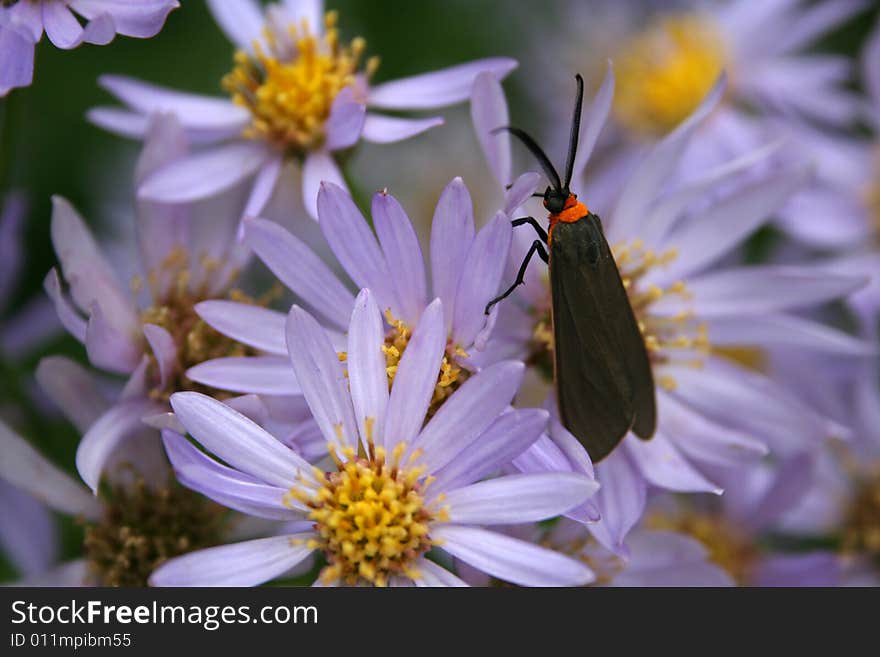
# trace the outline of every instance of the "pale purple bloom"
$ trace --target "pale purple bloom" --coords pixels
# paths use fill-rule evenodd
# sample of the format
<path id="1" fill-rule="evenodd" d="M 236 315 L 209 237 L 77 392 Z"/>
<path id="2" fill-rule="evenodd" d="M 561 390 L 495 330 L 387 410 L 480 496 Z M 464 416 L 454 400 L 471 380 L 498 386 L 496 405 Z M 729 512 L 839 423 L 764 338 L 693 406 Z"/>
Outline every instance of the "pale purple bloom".
<path id="1" fill-rule="evenodd" d="M 414 329 L 429 299 L 437 297 L 443 302 L 449 359 L 471 371 L 494 361 L 482 357 L 490 331 L 484 313 L 485 305 L 499 292 L 512 233 L 508 216 L 500 211 L 477 232 L 470 194 L 462 179 L 455 178 L 443 190 L 434 213 L 428 263 L 424 258 L 415 230 L 403 207 L 386 190 L 375 193 L 372 203 L 373 230 L 346 191 L 330 182 L 322 183 L 318 196 L 319 224 L 331 250 L 355 286 L 369 288 L 383 312 L 389 311 L 392 319 Z M 286 286 L 334 332 L 336 344 L 346 329 L 355 297 L 348 286 L 299 239 L 279 225 L 263 219 L 247 219 L 244 224 L 245 242 Z M 229 301 L 207 301 L 196 306 L 200 316 L 214 328 L 240 342 L 278 357 L 286 354 L 283 313 Z M 264 361 L 251 358 L 230 358 L 202 363 L 187 373 L 193 380 L 226 390 L 262 394 L 288 395 L 300 393 L 296 378 L 281 365 L 270 371 Z"/>
<path id="2" fill-rule="evenodd" d="M 144 430 L 143 417 L 163 425 L 167 419 L 167 396 L 176 389 L 183 372 L 204 349 L 206 359 L 215 357 L 216 341 L 204 334 L 192 307 L 200 299 L 225 296 L 250 254 L 235 240 L 241 199 L 228 193 L 222 197 L 196 206 L 166 205 L 141 200 L 137 205 L 136 232 L 143 277 L 133 281 L 134 292 L 118 278 L 83 220 L 66 200 L 55 196 L 51 230 L 53 243 L 60 263 L 60 273 L 53 269 L 43 283 L 65 328 L 85 346 L 91 364 L 104 371 L 129 377 L 114 403 L 79 428 L 85 433 L 77 453 L 77 467 L 85 482 L 95 491 L 107 460 L 121 443 Z M 136 179 L 141 180 L 157 168 L 187 155 L 187 142 L 175 117 L 169 115 L 156 117 L 137 166 Z M 47 371 L 59 369 L 58 361 L 51 361 L 43 368 L 45 385 L 62 408 L 76 415 L 79 404 L 94 407 L 100 398 L 80 386 L 81 373 L 64 366 L 52 376 Z M 246 412 L 261 413 L 260 405 L 247 398 L 235 401 Z M 68 287 L 62 289 L 62 275 Z M 224 343 L 217 346 L 225 353 Z"/>
<path id="3" fill-rule="evenodd" d="M 384 115 L 373 110 L 423 110 L 440 108 L 466 100 L 476 74 L 488 70 L 501 79 L 517 66 L 514 60 L 499 57 L 480 60 L 373 86 L 368 83 L 369 62 L 365 71 L 356 68 L 339 79 L 342 89 L 324 92 L 325 80 L 314 83 L 329 105 L 326 117 L 318 108 L 300 124 L 291 117 L 286 125 L 262 115 L 259 103 L 283 103 L 284 95 L 300 93 L 297 89 L 270 90 L 271 100 L 255 96 L 253 87 L 241 92 L 240 102 L 173 91 L 127 78 L 108 75 L 100 79 L 103 86 L 125 104 L 127 108 L 95 108 L 89 114 L 91 121 L 121 135 L 142 139 L 148 114 L 157 111 L 175 111 L 191 140 L 206 144 L 206 148 L 147 177 L 139 188 L 140 197 L 156 201 L 179 202 L 209 197 L 246 181 L 250 189 L 245 216 L 258 215 L 269 200 L 286 160 L 296 160 L 302 165 L 302 198 L 308 213 L 317 218 L 316 197 L 322 180 L 346 185 L 333 153 L 353 147 L 362 139 L 379 144 L 404 140 L 442 123 L 439 117 L 412 119 Z M 208 4 L 217 22 L 245 58 L 271 57 L 271 68 L 296 65 L 298 43 L 315 47 L 310 37 L 318 39 L 318 55 L 335 57 L 346 66 L 358 63 L 363 44 L 356 41 L 340 55 L 322 40 L 325 22 L 322 1 L 290 0 L 270 6 L 263 12 L 255 0 L 214 0 Z M 232 76 L 233 95 L 241 85 L 258 87 L 268 82 L 265 71 L 259 74 L 241 61 Z M 312 91 L 308 102 L 317 101 L 319 91 Z"/>
<path id="4" fill-rule="evenodd" d="M 839 425 L 799 400 L 790 389 L 723 356 L 726 349 L 783 347 L 801 353 L 819 352 L 856 359 L 873 352 L 873 346 L 794 312 L 845 296 L 867 283 L 864 277 L 831 274 L 823 267 L 793 266 L 720 267 L 718 263 L 775 213 L 806 180 L 805 168 L 770 169 L 733 193 L 723 194 L 729 181 L 767 158 L 769 148 L 704 171 L 697 180 L 669 188 L 669 180 L 705 118 L 715 109 L 724 91 L 723 78 L 691 117 L 648 150 L 635 167 L 612 207 L 594 207 L 587 193 L 580 200 L 602 217 L 607 239 L 614 250 L 622 276 L 629 281 L 630 299 L 643 326 L 657 384 L 658 430 L 650 442 L 628 435 L 620 447 L 596 468 L 596 478 L 604 485 L 593 501 L 603 519 L 590 528 L 604 546 L 625 554 L 623 539 L 643 514 L 648 486 L 683 492 L 722 492 L 709 473 L 713 468 L 737 468 L 763 455 L 772 447 L 797 440 L 808 446 L 839 430 Z M 535 260 L 513 299 L 502 303 L 487 357 L 529 359 L 547 353 L 539 347 L 548 340 L 550 300 L 545 267 Z M 612 104 L 614 80 L 610 70 L 581 125 L 581 145 L 573 180 L 578 180 Z M 526 227 L 515 231 L 508 280 L 512 278 L 534 236 Z M 480 121 L 486 130 L 503 124 L 503 115 L 494 122 L 485 117 Z M 489 151 L 490 164 L 498 156 Z"/>
<path id="5" fill-rule="evenodd" d="M 592 478 L 572 473 L 503 476 L 483 481 L 538 438 L 548 417 L 539 409 L 509 410 L 509 405 L 522 379 L 523 364 L 512 361 L 499 362 L 470 377 L 425 424 L 426 417 L 448 338 L 443 306 L 439 298 L 424 309 L 389 390 L 381 312 L 371 292 L 363 289 L 356 302 L 349 329 L 347 358 L 344 367 L 330 338 L 311 315 L 294 305 L 286 326 L 291 363 L 338 471 L 324 474 L 246 418 L 213 399 L 196 393 L 177 393 L 170 399 L 180 423 L 205 449 L 229 465 L 222 465 L 170 430 L 164 433 L 166 448 L 181 481 L 224 504 L 261 517 L 303 522 L 302 530 L 295 534 L 213 548 L 174 559 L 153 573 L 153 585 L 256 585 L 280 576 L 316 550 L 321 550 L 329 563 L 316 585 L 372 584 L 379 585 L 460 586 L 465 582 L 423 556 L 428 549 L 439 549 L 490 575 L 522 585 L 577 585 L 592 581 L 592 572 L 582 564 L 551 551 L 483 528 L 492 525 L 531 522 L 557 515 L 582 502 L 597 489 Z M 377 538 L 355 537 L 348 528 L 359 525 L 347 512 L 376 518 Z M 365 474 L 380 486 L 389 505 L 386 516 L 372 487 L 362 496 L 354 481 Z M 383 546 L 376 555 L 370 545 Z M 351 551 L 338 547 L 348 541 Z M 332 519 L 344 515 L 341 525 Z"/>
<path id="6" fill-rule="evenodd" d="M 161 30 L 168 14 L 180 5 L 176 0 L 18 0 L 4 3 L 0 10 L 0 96 L 5 95 L 11 88 L 29 86 L 33 76 L 34 49 L 44 32 L 55 46 L 62 49 L 73 49 L 84 43 L 105 45 L 112 41 L 116 34 L 140 38 L 151 38 Z"/>
<path id="7" fill-rule="evenodd" d="M 15 561 L 21 565 L 23 580 L 19 583 L 29 585 L 74 586 L 85 584 L 86 579 L 85 560 L 80 560 L 58 566 L 56 562 L 56 546 L 50 519 L 43 515 L 46 507 L 60 513 L 96 522 L 100 517 L 101 505 L 87 488 L 51 463 L 8 426 L 0 421 L 0 447 L 4 456 L 0 461 L 0 483 L 3 494 L 0 504 L 2 508 L 0 533 L 12 556 L 19 556 Z"/>
<path id="8" fill-rule="evenodd" d="M 624 147 L 607 151 L 607 159 L 600 161 L 601 175 L 621 182 L 639 151 L 691 115 L 724 70 L 731 76 L 724 98 L 697 131 L 698 137 L 690 143 L 680 163 L 679 176 L 685 180 L 779 138 L 778 122 L 800 121 L 847 130 L 860 115 L 862 100 L 849 86 L 855 72 L 853 63 L 847 56 L 811 50 L 815 43 L 870 5 L 864 0 L 753 2 L 746 0 L 693 1 L 658 7 L 653 3 L 640 9 L 618 2 L 597 21 L 594 11 L 565 5 L 565 21 L 553 22 L 554 36 L 535 43 L 537 65 L 531 74 L 544 76 L 555 71 L 557 87 L 564 83 L 560 74 L 573 75 L 577 70 L 596 78 L 596 62 L 611 57 L 621 74 L 619 91 L 612 113 L 616 142 Z M 557 121 L 564 121 L 564 109 L 557 105 Z M 597 45 L 589 50 L 580 47 L 584 40 Z"/>

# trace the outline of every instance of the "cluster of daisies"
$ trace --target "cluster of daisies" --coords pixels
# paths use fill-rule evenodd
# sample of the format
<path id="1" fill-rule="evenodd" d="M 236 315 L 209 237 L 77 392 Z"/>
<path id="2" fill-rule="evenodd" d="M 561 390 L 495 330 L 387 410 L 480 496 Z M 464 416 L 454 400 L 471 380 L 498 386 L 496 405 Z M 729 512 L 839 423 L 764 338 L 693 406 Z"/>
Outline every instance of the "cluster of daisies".
<path id="1" fill-rule="evenodd" d="M 527 85 L 545 97 L 572 98 L 575 72 L 584 72 L 588 88 L 571 188 L 602 221 L 649 356 L 656 385 L 658 431 L 648 442 L 629 435 L 598 464 L 559 420 L 553 389 L 554 346 L 547 266 L 535 259 L 514 294 L 485 314 L 487 304 L 511 284 L 534 236 L 511 220 L 547 215 L 534 195 L 548 184 L 533 162 L 515 170 L 503 82 L 518 66 L 507 56 L 478 60 L 390 82 L 372 82 L 379 63 L 363 38 L 342 38 L 342 19 L 318 0 L 207 0 L 218 27 L 230 39 L 230 67 L 217 96 L 203 96 L 110 74 L 98 81 L 118 102 L 89 110 L 89 122 L 142 144 L 131 174 L 138 271 L 121 270 L 69 200 L 54 196 L 50 233 L 58 264 L 44 278 L 45 298 L 0 317 L 0 354 L 12 358 L 56 321 L 83 346 L 76 357 L 48 355 L 36 367 L 37 396 L 48 414 L 60 410 L 80 433 L 74 464 L 52 463 L 15 429 L 15 399 L 0 406 L 0 544 L 25 585 L 250 586 L 268 583 L 323 586 L 679 586 L 880 584 L 880 370 L 877 363 L 880 249 L 880 27 L 867 39 L 860 62 L 814 50 L 815 42 L 867 9 L 861 0 L 686 3 L 662 10 L 635 1 L 585 13 L 575 3 L 533 28 L 535 52 L 523 56 L 540 69 Z M 0 7 L 0 95 L 32 83 L 34 47 L 44 33 L 60 49 L 157 34 L 178 2 L 171 0 L 13 0 Z M 452 130 L 436 110 L 468 103 L 472 123 L 453 164 L 485 171 L 444 181 L 442 193 L 408 209 L 394 196 L 395 183 L 364 197 L 347 166 L 362 141 L 382 144 L 383 159 L 420 143 L 393 145 L 430 131 Z M 21 193 L 0 198 L 0 314 L 26 258 L 19 245 L 28 211 Z M 58 561 L 53 512 L 71 516 L 82 526 L 80 559 Z M 568 102 L 528 120 L 551 139 L 567 139 Z M 285 225 L 267 218 L 273 205 L 294 219 Z M 753 246 L 771 242 L 758 263 Z"/>

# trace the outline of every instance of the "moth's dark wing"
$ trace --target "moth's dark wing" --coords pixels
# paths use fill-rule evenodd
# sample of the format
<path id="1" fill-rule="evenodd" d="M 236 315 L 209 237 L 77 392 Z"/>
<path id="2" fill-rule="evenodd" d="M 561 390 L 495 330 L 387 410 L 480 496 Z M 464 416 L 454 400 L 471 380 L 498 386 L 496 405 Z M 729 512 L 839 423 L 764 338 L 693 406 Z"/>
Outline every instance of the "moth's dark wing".
<path id="1" fill-rule="evenodd" d="M 640 437 L 649 438 L 653 433 L 656 413 L 653 380 L 645 346 L 615 262 L 602 232 L 599 218 L 592 214 L 577 222 L 554 225 L 550 258 L 557 394 L 562 422 L 582 443 L 594 461 L 599 461 L 610 453 L 630 429 L 638 428 Z"/>

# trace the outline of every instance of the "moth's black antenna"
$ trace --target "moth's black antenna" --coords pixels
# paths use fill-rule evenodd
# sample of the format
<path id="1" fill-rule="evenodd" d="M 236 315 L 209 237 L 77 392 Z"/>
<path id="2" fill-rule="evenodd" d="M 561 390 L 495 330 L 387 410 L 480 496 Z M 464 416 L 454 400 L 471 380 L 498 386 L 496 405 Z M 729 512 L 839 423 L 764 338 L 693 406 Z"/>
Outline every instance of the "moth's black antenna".
<path id="1" fill-rule="evenodd" d="M 582 77 L 579 73 L 576 75 L 577 89 L 576 100 L 572 122 L 569 143 L 565 172 L 565 189 L 568 189 L 573 173 L 573 168 L 578 145 L 584 90 L 584 82 Z"/>
<path id="2" fill-rule="evenodd" d="M 562 191 L 561 181 L 558 173 L 555 169 L 547 156 L 537 143 L 526 133 L 518 128 L 508 126 L 504 126 L 492 130 L 492 135 L 502 131 L 508 131 L 522 142 L 535 157 L 549 179 L 553 187 L 558 191 Z"/>

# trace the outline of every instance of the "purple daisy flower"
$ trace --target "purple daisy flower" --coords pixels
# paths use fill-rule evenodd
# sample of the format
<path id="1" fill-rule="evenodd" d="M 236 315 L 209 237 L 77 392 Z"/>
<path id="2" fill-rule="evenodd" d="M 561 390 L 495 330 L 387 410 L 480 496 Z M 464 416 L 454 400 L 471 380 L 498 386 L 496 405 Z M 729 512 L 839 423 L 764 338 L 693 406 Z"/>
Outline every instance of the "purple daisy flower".
<path id="1" fill-rule="evenodd" d="M 65 199 L 53 198 L 52 239 L 68 289 L 63 289 L 60 272 L 51 270 L 44 285 L 65 328 L 85 346 L 90 362 L 102 371 L 130 377 L 114 404 L 91 424 L 80 426 L 85 432 L 77 454 L 77 467 L 84 481 L 96 491 L 106 461 L 120 444 L 143 429 L 143 419 L 163 426 L 168 420 L 168 396 L 177 390 L 204 389 L 186 377 L 185 371 L 194 364 L 220 356 L 249 354 L 256 352 L 211 330 L 194 312 L 195 304 L 207 298 L 243 298 L 243 293 L 230 289 L 250 254 L 235 238 L 242 199 L 234 193 L 220 198 L 197 205 L 166 205 L 143 201 L 137 204 L 136 228 L 142 274 L 132 281 L 132 292 L 121 284 L 82 219 Z M 158 168 L 187 154 L 187 142 L 174 115 L 156 117 L 137 167 L 138 181 Z M 66 408 L 78 397 L 78 373 L 63 367 L 55 378 L 58 361 L 48 361 L 42 378 Z M 229 401 L 252 415 L 263 415 L 265 407 L 251 398 Z M 264 363 L 268 369 L 282 359 L 267 358 Z"/>
<path id="2" fill-rule="evenodd" d="M 435 397 L 435 407 L 460 386 L 472 372 L 489 363 L 482 354 L 489 332 L 483 309 L 499 290 L 511 239 L 510 220 L 502 211 L 476 232 L 470 193 L 461 179 L 455 179 L 446 186 L 436 206 L 432 228 L 429 266 L 425 261 L 414 227 L 401 205 L 386 191 L 376 192 L 372 204 L 373 231 L 346 191 L 331 183 L 322 183 L 318 198 L 319 225 L 335 257 L 356 286 L 370 288 L 386 319 L 387 366 L 393 368 L 403 353 L 429 299 L 440 298 L 445 308 L 447 348 Z M 355 296 L 324 262 L 294 235 L 271 221 L 250 218 L 244 222 L 245 242 L 276 276 L 310 308 L 334 334 L 334 343 L 341 346 Z M 283 313 L 229 301 L 206 301 L 195 307 L 201 318 L 214 328 L 237 341 L 276 356 L 287 355 Z M 226 358 L 203 363 L 186 372 L 191 379 L 212 387 L 239 392 L 278 395 L 299 395 L 301 386 L 290 376 L 275 376 L 265 368 L 265 359 Z"/>
<path id="3" fill-rule="evenodd" d="M 21 566 L 23 578 L 15 584 L 25 586 L 144 586 L 149 575 L 158 564 L 187 551 L 217 544 L 227 540 L 270 535 L 285 527 L 279 523 L 240 516 L 181 486 L 175 480 L 158 440 L 130 441 L 114 455 L 121 467 L 111 468 L 97 497 L 79 481 L 71 477 L 39 453 L 22 437 L 0 421 L 0 447 L 3 453 L 0 470 L 0 539 Z M 46 507 L 65 516 L 69 516 L 84 526 L 84 557 L 68 562 L 57 563 L 52 528 L 47 525 Z M 80 379 L 85 391 L 81 399 L 86 402 L 89 388 L 94 392 L 94 384 L 83 369 Z M 75 420 L 83 421 L 90 409 L 81 404 Z M 67 368 L 79 367 L 67 361 Z"/>
<path id="4" fill-rule="evenodd" d="M 704 545 L 712 562 L 724 570 L 739 586 L 834 586 L 839 583 L 842 562 L 833 551 L 811 549 L 795 552 L 775 548 L 772 536 L 779 531 L 783 517 L 804 499 L 814 482 L 815 456 L 811 450 L 780 459 L 775 463 L 764 462 L 738 471 L 719 474 L 720 480 L 727 485 L 723 497 L 710 499 L 695 496 L 655 500 L 647 513 L 645 525 L 652 528 L 677 531 L 693 537 Z"/>
<path id="5" fill-rule="evenodd" d="M 461 586 L 465 582 L 424 555 L 437 548 L 491 575 L 519 584 L 544 586 L 585 584 L 594 577 L 586 565 L 540 547 L 483 528 L 488 525 L 530 522 L 553 516 L 581 503 L 597 489 L 594 480 L 575 473 L 502 476 L 482 481 L 539 437 L 548 417 L 542 410 L 509 410 L 509 404 L 521 381 L 523 364 L 511 361 L 498 363 L 474 375 L 425 423 L 447 341 L 443 306 L 439 298 L 425 308 L 389 389 L 382 316 L 372 293 L 363 289 L 352 313 L 345 366 L 341 362 L 330 338 L 311 315 L 294 305 L 286 326 L 291 362 L 334 465 L 328 473 L 314 467 L 248 420 L 217 401 L 197 393 L 177 393 L 170 400 L 181 423 L 202 446 L 229 465 L 222 465 L 173 432 L 164 432 L 165 446 L 182 482 L 225 504 L 262 517 L 304 521 L 299 533 L 204 550 L 168 562 L 150 578 L 153 585 L 255 585 L 277 577 L 317 550 L 328 561 L 316 585 L 386 585 Z"/>
<path id="6" fill-rule="evenodd" d="M 597 467 L 596 478 L 604 484 L 594 501 L 603 520 L 590 527 L 604 546 L 625 553 L 622 540 L 642 515 L 648 486 L 683 492 L 721 492 L 721 487 L 706 474 L 716 467 L 737 467 L 763 456 L 769 447 L 789 443 L 792 435 L 813 444 L 839 429 L 838 425 L 798 399 L 790 389 L 736 362 L 758 349 L 782 345 L 801 353 L 822 352 L 857 359 L 874 352 L 871 345 L 793 312 L 844 296 L 867 283 L 864 277 L 830 274 L 823 267 L 793 266 L 718 267 L 720 261 L 776 212 L 805 181 L 807 169 L 773 169 L 729 195 L 724 183 L 766 157 L 768 148 L 706 171 L 699 180 L 669 188 L 669 180 L 705 117 L 714 110 L 724 91 L 723 79 L 690 118 L 650 149 L 631 174 L 611 211 L 595 208 L 601 216 L 650 355 L 657 385 L 658 431 L 650 442 L 628 435 L 617 450 Z M 489 349 L 501 350 L 485 356 L 523 359 L 548 376 L 552 371 L 549 286 L 544 266 L 532 265 L 512 302 L 502 304 Z M 581 145 L 574 176 L 583 171 L 612 103 L 614 78 L 609 72 L 581 126 Z M 534 236 L 514 231 L 510 279 Z M 503 124 L 503 111 L 496 122 L 485 116 L 480 122 L 486 130 Z M 491 143 L 485 134 L 480 143 Z"/>
<path id="7" fill-rule="evenodd" d="M 541 39 L 536 55 L 542 80 L 549 71 L 586 72 L 589 78 L 601 75 L 595 64 L 607 57 L 613 59 L 618 73 L 618 90 L 611 111 L 618 141 L 624 144 L 600 163 L 606 176 L 621 177 L 644 147 L 670 131 L 695 112 L 725 70 L 729 73 L 729 84 L 723 98 L 699 128 L 682 159 L 679 174 L 684 180 L 753 150 L 778 137 L 777 122 L 798 120 L 846 130 L 860 114 L 862 99 L 848 87 L 854 73 L 852 60 L 842 55 L 809 51 L 810 47 L 870 5 L 866 0 L 791 1 L 754 3 L 747 0 L 720 0 L 711 2 L 687 2 L 659 8 L 651 2 L 639 9 L 622 2 L 607 10 L 599 23 L 591 9 L 565 6 L 566 19 L 554 25 L 554 39 Z M 588 51 L 592 61 L 584 61 L 584 48 L 569 52 L 569 45 L 583 43 L 584 34 L 596 33 L 598 25 L 604 33 L 588 40 L 601 48 Z M 559 34 L 559 24 L 578 38 Z"/>
<path id="8" fill-rule="evenodd" d="M 116 133 L 135 138 L 143 137 L 150 112 L 175 111 L 191 139 L 211 146 L 154 173 L 142 182 L 138 195 L 152 201 L 183 202 L 208 197 L 247 181 L 250 190 L 245 215 L 258 215 L 269 200 L 286 161 L 295 160 L 302 164 L 302 200 L 311 216 L 317 218 L 316 196 L 322 180 L 346 185 L 333 153 L 353 147 L 362 139 L 378 144 L 404 140 L 442 123 L 442 118 L 410 119 L 382 115 L 371 110 L 423 110 L 440 108 L 466 100 L 476 74 L 488 70 L 501 79 L 517 66 L 510 58 L 490 58 L 373 86 L 367 81 L 378 64 L 377 58 L 362 62 L 366 44 L 359 38 L 344 46 L 340 41 L 335 11 L 324 16 L 322 1 L 288 0 L 262 10 L 254 0 L 211 0 L 208 5 L 221 28 L 238 48 L 233 71 L 222 82 L 232 98 L 224 99 L 184 94 L 119 76 L 104 76 L 100 83 L 128 108 L 96 108 L 88 114 L 93 122 Z"/>
<path id="9" fill-rule="evenodd" d="M 84 43 L 105 45 L 111 42 L 116 34 L 140 38 L 151 38 L 161 30 L 168 14 L 179 6 L 178 0 L 6 0 L 0 7 L 0 97 L 11 89 L 30 85 L 33 77 L 34 49 L 45 31 L 50 41 L 59 49 L 73 49 Z M 86 21 L 83 26 L 77 16 Z"/>

